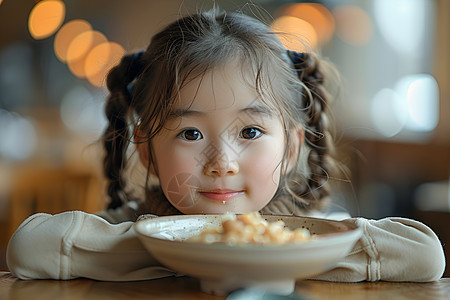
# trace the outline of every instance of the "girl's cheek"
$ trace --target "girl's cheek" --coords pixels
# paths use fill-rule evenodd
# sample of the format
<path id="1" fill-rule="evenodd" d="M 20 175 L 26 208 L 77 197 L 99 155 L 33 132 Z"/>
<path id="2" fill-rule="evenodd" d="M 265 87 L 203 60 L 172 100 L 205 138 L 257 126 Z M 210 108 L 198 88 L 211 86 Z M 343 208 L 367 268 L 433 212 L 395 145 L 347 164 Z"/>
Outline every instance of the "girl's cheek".
<path id="1" fill-rule="evenodd" d="M 189 151 L 175 151 L 166 152 L 167 155 L 161 167 L 160 175 L 161 185 L 167 197 L 172 204 L 179 209 L 186 209 L 192 207 L 195 203 L 194 194 L 195 196 L 195 190 L 200 187 L 200 183 L 199 179 L 196 175 L 196 162 L 193 158 L 193 154 Z"/>
<path id="2" fill-rule="evenodd" d="M 282 156 L 282 149 L 278 149 L 274 147 L 274 144 L 267 143 L 258 147 L 256 147 L 250 151 L 247 152 L 245 160 L 247 167 L 251 168 L 251 172 L 259 177 L 271 177 L 281 162 Z"/>
<path id="3" fill-rule="evenodd" d="M 196 176 L 196 165 L 198 164 L 193 157 L 194 154 L 189 151 L 185 151 L 184 153 L 179 153 L 175 155 L 168 157 L 166 163 L 166 168 L 165 172 L 169 180 L 176 176 L 180 176 L 182 174 L 192 175 Z"/>

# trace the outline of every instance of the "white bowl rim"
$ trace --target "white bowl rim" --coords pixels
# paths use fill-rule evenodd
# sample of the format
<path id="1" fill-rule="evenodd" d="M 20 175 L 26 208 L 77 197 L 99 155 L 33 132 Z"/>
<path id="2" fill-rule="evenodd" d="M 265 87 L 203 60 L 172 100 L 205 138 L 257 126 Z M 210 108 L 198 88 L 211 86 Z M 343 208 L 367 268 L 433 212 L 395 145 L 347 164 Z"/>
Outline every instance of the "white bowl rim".
<path id="1" fill-rule="evenodd" d="M 181 240 L 171 240 L 152 236 L 147 233 L 145 229 L 146 224 L 175 218 L 179 219 L 220 217 L 220 214 L 215 215 L 211 214 L 198 214 L 194 215 L 176 215 L 164 216 L 141 220 L 135 223 L 135 230 L 138 235 L 153 243 L 161 244 L 162 243 L 170 243 L 173 245 L 181 245 L 184 247 L 190 247 L 195 248 L 202 247 L 206 247 L 214 249 L 225 249 L 229 251 L 237 250 L 235 251 L 267 251 L 286 250 L 300 248 L 309 248 L 320 247 L 325 241 L 329 247 L 334 242 L 340 244 L 345 241 L 355 239 L 362 234 L 362 229 L 355 224 L 344 220 L 340 221 L 314 217 L 287 215 L 262 215 L 263 218 L 267 217 L 274 218 L 299 218 L 314 221 L 324 222 L 346 226 L 347 230 L 314 235 L 313 235 L 311 239 L 300 243 L 292 243 L 281 245 L 256 245 L 252 244 L 240 245 L 230 245 L 222 243 L 216 243 L 212 244 L 189 242 Z"/>

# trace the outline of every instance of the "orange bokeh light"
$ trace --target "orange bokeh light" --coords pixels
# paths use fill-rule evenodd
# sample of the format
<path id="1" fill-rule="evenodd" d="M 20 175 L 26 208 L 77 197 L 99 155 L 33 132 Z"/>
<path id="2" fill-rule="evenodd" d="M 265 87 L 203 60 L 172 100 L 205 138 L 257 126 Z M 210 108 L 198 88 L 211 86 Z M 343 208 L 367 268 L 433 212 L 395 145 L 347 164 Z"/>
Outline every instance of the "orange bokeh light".
<path id="1" fill-rule="evenodd" d="M 67 53 L 67 63 L 71 72 L 75 75 L 80 78 L 85 78 L 85 60 L 90 50 L 100 44 L 107 42 L 107 38 L 101 33 L 97 31 L 89 30 L 76 36 L 70 44 Z"/>
<path id="2" fill-rule="evenodd" d="M 63 25 L 57 33 L 55 37 L 54 44 L 54 50 L 56 55 L 60 61 L 65 62 L 67 61 L 67 55 L 69 47 L 71 43 L 76 37 L 82 33 L 87 31 L 92 30 L 92 27 L 87 21 L 79 19 L 75 19 L 77 20 L 72 20 Z"/>
<path id="3" fill-rule="evenodd" d="M 350 44 L 360 46 L 368 43 L 372 37 L 373 29 L 372 21 L 369 15 L 362 9 L 356 6 L 346 5 L 336 7 L 333 11 L 336 21 L 336 32 L 339 37 L 346 42 Z"/>
<path id="4" fill-rule="evenodd" d="M 48 37 L 55 33 L 62 24 L 64 20 L 65 16 L 65 5 L 62 1 L 58 0 L 45 0 L 37 3 L 33 8 L 30 13 L 28 20 L 28 25 L 29 31 L 31 35 L 34 39 L 43 39 Z"/>
<path id="5" fill-rule="evenodd" d="M 294 51 L 308 51 L 316 47 L 318 41 L 317 34 L 313 26 L 308 22 L 299 18 L 291 16 L 283 16 L 274 20 L 271 26 L 272 30 L 276 33 L 278 37 L 283 44 L 286 49 Z"/>
<path id="6" fill-rule="evenodd" d="M 124 48 L 120 45 L 116 43 L 112 42 L 107 42 L 98 45 L 91 50 L 87 56 L 85 62 L 85 75 L 89 82 L 94 86 L 101 87 L 106 85 L 106 78 L 107 74 L 112 67 L 118 64 L 120 60 L 123 56 L 125 52 Z"/>
<path id="7" fill-rule="evenodd" d="M 315 3 L 297 3 L 295 4 L 289 4 L 282 7 L 278 12 L 280 15 L 291 16 L 304 20 L 312 25 L 315 30 L 317 34 L 318 42 L 320 45 L 324 45 L 330 40 L 334 33 L 335 27 L 335 22 L 334 18 L 332 14 L 324 5 Z"/>

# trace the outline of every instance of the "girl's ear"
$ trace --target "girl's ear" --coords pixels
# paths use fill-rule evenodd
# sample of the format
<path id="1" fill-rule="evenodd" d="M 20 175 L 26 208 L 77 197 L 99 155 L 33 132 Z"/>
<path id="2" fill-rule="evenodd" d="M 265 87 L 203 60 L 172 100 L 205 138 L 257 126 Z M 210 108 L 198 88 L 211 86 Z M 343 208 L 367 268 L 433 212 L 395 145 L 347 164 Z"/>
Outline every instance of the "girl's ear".
<path id="1" fill-rule="evenodd" d="M 301 145 L 303 144 L 304 140 L 304 129 L 301 125 L 291 130 L 290 135 L 291 139 L 291 143 L 286 157 L 287 166 L 286 167 L 286 173 L 289 173 L 296 164 L 300 154 Z"/>

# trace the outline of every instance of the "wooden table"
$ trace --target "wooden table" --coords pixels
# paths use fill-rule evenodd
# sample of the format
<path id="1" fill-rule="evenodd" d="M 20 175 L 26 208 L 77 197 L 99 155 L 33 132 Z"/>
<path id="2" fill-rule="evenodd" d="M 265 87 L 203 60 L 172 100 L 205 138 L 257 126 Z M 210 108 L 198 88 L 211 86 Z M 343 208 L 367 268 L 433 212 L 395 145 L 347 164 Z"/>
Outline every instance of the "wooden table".
<path id="1" fill-rule="evenodd" d="M 0 300 L 19 300 L 62 299 L 66 300 L 85 299 L 106 299 L 110 300 L 119 299 L 200 299 L 227 299 L 223 296 L 215 296 L 202 293 L 199 289 L 199 282 L 195 279 L 188 277 L 172 277 L 154 280 L 134 282 L 103 282 L 85 279 L 81 279 L 66 281 L 42 280 L 25 281 L 19 280 L 5 272 L 0 272 Z M 387 282 L 337 283 L 307 280 L 297 282 L 296 292 L 300 299 L 322 300 L 331 299 L 336 300 L 343 299 L 347 300 L 376 299 L 391 300 L 406 299 L 410 300 L 419 299 L 435 300 L 433 299 L 450 299 L 450 278 L 446 278 L 439 281 L 430 283 L 397 283 Z"/>

